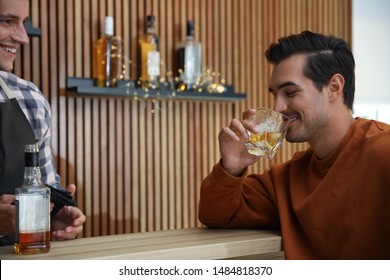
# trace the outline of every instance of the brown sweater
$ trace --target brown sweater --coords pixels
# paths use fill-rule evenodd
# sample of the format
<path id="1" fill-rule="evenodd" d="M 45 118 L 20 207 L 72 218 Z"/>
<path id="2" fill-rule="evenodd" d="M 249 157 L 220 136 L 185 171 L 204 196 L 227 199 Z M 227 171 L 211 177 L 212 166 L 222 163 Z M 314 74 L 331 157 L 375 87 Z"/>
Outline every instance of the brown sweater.
<path id="1" fill-rule="evenodd" d="M 220 228 L 281 228 L 284 251 L 286 259 L 390 259 L 390 125 L 358 118 L 353 124 L 334 152 L 325 159 L 317 160 L 310 148 L 304 152 L 297 152 L 292 159 L 280 165 L 273 165 L 270 170 L 260 175 L 254 174 L 241 177 L 234 177 L 226 173 L 220 164 L 215 165 L 212 171 L 202 183 L 199 213 L 200 221 L 209 227 Z"/>

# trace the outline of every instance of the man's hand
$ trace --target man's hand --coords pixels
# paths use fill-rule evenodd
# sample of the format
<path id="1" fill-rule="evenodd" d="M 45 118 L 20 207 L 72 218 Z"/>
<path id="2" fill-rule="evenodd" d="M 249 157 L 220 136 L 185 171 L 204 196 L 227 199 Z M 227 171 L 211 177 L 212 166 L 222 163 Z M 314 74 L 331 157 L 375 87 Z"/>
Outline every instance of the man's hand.
<path id="1" fill-rule="evenodd" d="M 226 172 L 234 176 L 238 176 L 250 165 L 256 162 L 260 157 L 248 153 L 245 143 L 248 139 L 249 135 L 248 136 L 247 129 L 254 133 L 257 133 L 255 126 L 248 121 L 249 117 L 256 113 L 256 109 L 249 109 L 243 113 L 243 120 L 233 119 L 228 127 L 222 129 L 219 134 L 219 138 L 220 150 L 222 161 L 221 160 L 222 166 Z"/>
<path id="2" fill-rule="evenodd" d="M 52 218 L 51 225 L 52 231 L 52 235 L 55 240 L 61 240 L 74 239 L 78 233 L 82 232 L 83 228 L 83 224 L 87 221 L 85 216 L 79 208 L 71 206 L 65 206 Z M 73 196 L 76 190 L 76 186 L 72 184 L 67 186 L 66 190 Z"/>
<path id="3" fill-rule="evenodd" d="M 15 202 L 15 195 L 9 195 L 5 194 L 0 196 L 0 235 L 14 235 L 15 233 L 15 206 L 13 205 Z"/>

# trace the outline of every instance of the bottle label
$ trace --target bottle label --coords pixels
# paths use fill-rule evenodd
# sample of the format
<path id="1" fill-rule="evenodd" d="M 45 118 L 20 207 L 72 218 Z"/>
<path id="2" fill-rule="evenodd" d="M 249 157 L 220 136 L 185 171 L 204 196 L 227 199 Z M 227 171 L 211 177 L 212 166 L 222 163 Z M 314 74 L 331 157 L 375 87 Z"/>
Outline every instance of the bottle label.
<path id="1" fill-rule="evenodd" d="M 185 64 L 184 69 L 186 78 L 190 78 L 189 79 L 195 76 L 195 61 L 196 57 L 195 56 L 194 47 L 192 46 L 187 46 L 185 49 Z"/>
<path id="2" fill-rule="evenodd" d="M 147 63 L 148 75 L 151 76 L 159 76 L 160 74 L 160 53 L 157 51 L 149 51 L 147 55 Z"/>
<path id="3" fill-rule="evenodd" d="M 18 232 L 25 232 L 46 231 L 50 230 L 50 200 L 49 195 L 35 194 L 28 194 L 24 195 L 17 195 L 16 199 L 17 201 L 16 205 L 17 221 L 17 228 Z"/>
<path id="4" fill-rule="evenodd" d="M 39 161 L 38 163 L 39 157 L 39 156 L 38 152 L 28 152 L 30 153 L 25 153 L 25 167 L 35 167 L 39 166 Z"/>
<path id="5" fill-rule="evenodd" d="M 201 48 L 200 44 L 187 44 L 181 51 L 179 54 L 179 59 L 182 60 L 181 65 L 183 68 L 183 72 L 181 78 L 184 83 L 188 85 L 193 85 L 197 83 L 201 75 Z"/>

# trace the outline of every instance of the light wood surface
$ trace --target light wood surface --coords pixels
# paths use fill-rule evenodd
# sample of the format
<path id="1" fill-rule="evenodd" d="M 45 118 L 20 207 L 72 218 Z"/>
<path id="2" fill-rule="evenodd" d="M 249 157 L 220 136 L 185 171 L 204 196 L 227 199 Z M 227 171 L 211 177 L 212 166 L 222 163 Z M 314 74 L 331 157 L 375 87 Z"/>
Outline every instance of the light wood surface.
<path id="1" fill-rule="evenodd" d="M 122 234 L 118 235 L 84 238 L 68 241 L 58 241 L 52 242 L 52 246 L 50 252 L 46 254 L 24 256 L 14 255 L 12 246 L 0 247 L 0 260 L 15 259 L 49 260 L 60 259 L 67 260 L 74 259 L 78 260 L 87 259 L 139 259 L 143 260 L 154 259 L 201 259 L 240 259 L 267 258 L 271 257 L 273 258 L 283 256 L 281 238 L 280 233 L 276 231 L 254 230 L 216 230 L 204 228 L 193 228 L 189 229 L 185 229 L 161 231 L 142 233 Z"/>

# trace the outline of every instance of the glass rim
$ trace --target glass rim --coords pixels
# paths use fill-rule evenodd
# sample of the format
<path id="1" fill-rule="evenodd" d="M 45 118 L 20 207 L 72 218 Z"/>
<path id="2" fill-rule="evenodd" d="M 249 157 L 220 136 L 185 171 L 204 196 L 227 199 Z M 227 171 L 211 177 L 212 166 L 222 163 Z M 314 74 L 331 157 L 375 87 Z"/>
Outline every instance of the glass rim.
<path id="1" fill-rule="evenodd" d="M 256 111 L 256 113 L 259 111 L 268 111 L 275 112 L 279 115 L 280 115 L 284 118 L 286 118 L 286 121 L 291 121 L 291 120 L 287 115 L 272 108 L 262 107 L 257 107 L 253 109 L 257 110 Z"/>

